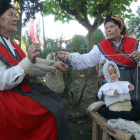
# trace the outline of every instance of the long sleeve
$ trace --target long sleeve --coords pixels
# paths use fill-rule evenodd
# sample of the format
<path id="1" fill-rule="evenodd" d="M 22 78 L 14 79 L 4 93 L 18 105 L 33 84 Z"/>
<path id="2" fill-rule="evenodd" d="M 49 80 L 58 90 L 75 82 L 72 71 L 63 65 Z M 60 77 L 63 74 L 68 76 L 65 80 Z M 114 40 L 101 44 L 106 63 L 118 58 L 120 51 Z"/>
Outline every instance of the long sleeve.
<path id="1" fill-rule="evenodd" d="M 33 77 L 43 76 L 44 75 L 48 72 L 49 72 L 56 69 L 55 68 L 50 66 L 54 61 L 48 61 L 43 59 L 37 58 L 37 63 L 35 64 L 31 63 L 28 59 L 26 56 L 17 66 L 10 67 L 5 64 L 1 59 L 0 62 L 0 90 L 7 90 L 11 89 L 21 83 L 24 78 L 26 74 L 28 74 Z M 15 54 L 14 48 L 15 49 L 11 43 L 9 38 L 8 40 L 4 38 L 5 41 L 9 47 L 9 48 L 13 54 L 14 56 Z M 0 43 L 1 41 L 4 45 L 5 44 L 1 38 L 0 37 Z"/>
<path id="2" fill-rule="evenodd" d="M 50 72 L 55 69 L 54 67 L 50 66 L 54 61 L 46 60 L 38 58 L 37 57 L 37 61 L 36 64 L 31 63 L 28 59 L 27 57 L 25 58 L 16 66 L 14 66 L 10 68 L 8 67 L 0 60 L 0 90 L 6 90 L 11 89 L 17 85 L 22 82 L 23 79 L 26 74 L 32 75 L 39 76 L 43 74 L 44 75 L 48 72 Z"/>
<path id="3" fill-rule="evenodd" d="M 94 66 L 99 63 L 101 63 L 105 61 L 108 61 L 108 59 L 102 54 L 97 45 L 94 45 L 92 50 L 88 53 L 84 54 L 74 53 L 69 53 L 69 61 L 72 66 L 77 70 L 86 69 Z M 137 50 L 140 52 L 140 45 L 139 45 Z M 140 60 L 139 63 L 140 65 Z"/>
<path id="4" fill-rule="evenodd" d="M 1 78 L 0 83 L 0 90 L 6 90 L 11 89 L 20 83 L 21 83 L 21 82 L 26 74 L 25 74 L 23 69 L 20 69 L 22 68 L 18 65 L 10 68 L 7 66 L 0 60 L 0 80 Z"/>
<path id="5" fill-rule="evenodd" d="M 93 48 L 89 53 L 84 54 L 74 53 L 69 53 L 69 59 L 70 63 L 75 69 L 79 70 L 89 68 L 94 66 L 100 62 L 103 56 L 98 48 L 97 44 L 96 46 L 95 44 Z"/>

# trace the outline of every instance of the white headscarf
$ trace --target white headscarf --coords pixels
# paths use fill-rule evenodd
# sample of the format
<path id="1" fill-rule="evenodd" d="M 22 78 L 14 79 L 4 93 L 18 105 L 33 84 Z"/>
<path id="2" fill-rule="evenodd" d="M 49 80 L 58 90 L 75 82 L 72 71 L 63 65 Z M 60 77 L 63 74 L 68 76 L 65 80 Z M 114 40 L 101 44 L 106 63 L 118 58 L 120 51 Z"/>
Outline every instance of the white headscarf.
<path id="1" fill-rule="evenodd" d="M 104 76 L 108 83 L 111 83 L 111 79 L 109 75 L 108 68 L 109 70 L 109 65 L 115 66 L 114 67 L 118 76 L 118 78 L 116 80 L 117 82 L 119 77 L 120 77 L 120 73 L 117 65 L 112 61 L 106 61 L 106 62 L 103 67 L 103 72 Z"/>

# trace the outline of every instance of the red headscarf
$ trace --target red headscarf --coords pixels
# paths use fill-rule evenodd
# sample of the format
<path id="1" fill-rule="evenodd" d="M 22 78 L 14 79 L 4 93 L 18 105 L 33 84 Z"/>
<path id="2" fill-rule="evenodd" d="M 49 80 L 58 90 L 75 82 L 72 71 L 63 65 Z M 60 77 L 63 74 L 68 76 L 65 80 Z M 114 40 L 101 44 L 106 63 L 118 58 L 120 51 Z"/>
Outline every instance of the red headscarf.
<path id="1" fill-rule="evenodd" d="M 114 16 L 109 15 L 107 16 L 106 17 L 106 18 L 104 22 L 104 26 L 107 22 L 111 22 L 110 21 L 117 25 L 118 25 L 118 27 L 122 30 L 121 34 L 125 36 L 126 32 L 126 27 L 122 18 Z"/>

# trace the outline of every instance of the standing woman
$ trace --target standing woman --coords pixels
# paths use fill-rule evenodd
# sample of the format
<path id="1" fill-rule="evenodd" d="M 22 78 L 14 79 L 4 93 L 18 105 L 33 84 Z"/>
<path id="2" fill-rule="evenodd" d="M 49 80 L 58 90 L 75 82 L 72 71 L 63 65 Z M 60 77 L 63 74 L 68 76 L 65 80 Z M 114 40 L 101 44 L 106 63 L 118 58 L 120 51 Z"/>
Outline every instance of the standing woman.
<path id="1" fill-rule="evenodd" d="M 79 70 L 88 68 L 93 67 L 97 64 L 99 64 L 99 68 L 107 61 L 114 61 L 117 65 L 119 68 L 120 72 L 120 76 L 119 80 L 122 81 L 128 81 L 133 84 L 135 88 L 131 93 L 131 98 L 132 100 L 136 100 L 140 102 L 140 86 L 138 86 L 138 93 L 136 97 L 137 81 L 137 77 L 138 75 L 139 85 L 140 83 L 140 67 L 139 69 L 138 67 L 139 71 L 137 76 L 137 61 L 139 65 L 140 57 L 140 50 L 139 41 L 133 38 L 127 37 L 125 35 L 125 30 L 126 30 L 123 19 L 120 18 L 115 16 L 108 15 L 105 20 L 104 23 L 105 32 L 107 39 L 104 40 L 98 44 L 93 46 L 93 48 L 89 53 L 85 54 L 73 53 L 69 53 L 62 51 L 56 52 L 56 57 L 60 58 L 62 60 L 69 60 L 71 65 L 76 69 Z"/>
<path id="2" fill-rule="evenodd" d="M 56 68 L 63 71 L 67 71 L 69 67 L 60 61 L 55 62 L 53 61 L 48 61 L 41 59 L 37 58 L 41 50 L 40 45 L 36 43 L 31 44 L 28 50 L 28 56 L 27 58 L 21 48 L 9 39 L 9 35 L 17 30 L 17 19 L 15 16 L 14 8 L 10 4 L 10 0 L 1 0 L 0 3 L 0 140 L 72 140 L 70 135 L 65 117 L 63 104 L 62 100 L 60 96 L 41 84 L 34 83 L 30 83 L 29 78 L 30 77 L 46 74 L 46 73 L 56 69 Z"/>

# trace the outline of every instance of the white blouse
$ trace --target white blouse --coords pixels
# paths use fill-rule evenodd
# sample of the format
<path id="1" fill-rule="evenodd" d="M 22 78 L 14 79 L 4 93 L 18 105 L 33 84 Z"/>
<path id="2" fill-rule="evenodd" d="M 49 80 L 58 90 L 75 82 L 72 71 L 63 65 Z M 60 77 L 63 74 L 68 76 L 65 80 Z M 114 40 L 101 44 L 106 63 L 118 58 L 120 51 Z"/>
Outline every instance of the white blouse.
<path id="1" fill-rule="evenodd" d="M 11 89 L 16 86 L 20 83 L 21 83 L 24 78 L 26 74 L 23 68 L 26 68 L 26 69 L 28 73 L 31 77 L 35 77 L 44 75 L 48 72 L 49 72 L 56 69 L 54 68 L 49 65 L 55 61 L 51 61 L 37 58 L 37 63 L 35 64 L 31 63 L 26 56 L 17 66 L 10 67 L 5 64 L 1 59 L 0 62 L 0 90 L 7 90 Z M 15 56 L 14 48 L 11 43 L 9 38 L 8 41 L 5 37 L 4 39 L 12 52 Z M 1 41 L 4 45 L 3 40 L 2 40 L 0 36 L 0 43 Z M 28 66 L 30 68 L 27 68 Z"/>
<path id="2" fill-rule="evenodd" d="M 77 70 L 79 70 L 89 68 L 95 66 L 97 64 L 101 63 L 105 61 L 110 61 L 102 54 L 97 45 L 94 45 L 92 50 L 88 53 L 84 54 L 74 53 L 69 53 L 69 60 L 71 65 Z M 138 47 L 138 51 L 140 52 L 140 44 Z M 119 46 L 120 43 L 119 42 L 117 46 Z"/>
<path id="3" fill-rule="evenodd" d="M 1 78 L 0 83 L 0 90 L 6 90 L 11 89 L 20 83 L 21 83 L 21 82 L 26 74 L 25 73 L 23 69 L 21 69 L 21 67 L 19 65 L 9 68 L 9 66 L 5 65 L 5 64 L 1 59 L 0 62 L 0 80 Z M 11 43 L 9 38 L 8 40 L 4 38 L 4 39 L 9 47 L 13 54 L 15 55 L 14 48 Z M 2 42 L 4 44 L 2 39 L 1 38 L 0 36 L 0 42 Z M 15 79 L 18 78 L 18 79 L 16 82 Z"/>

